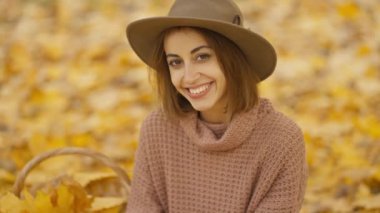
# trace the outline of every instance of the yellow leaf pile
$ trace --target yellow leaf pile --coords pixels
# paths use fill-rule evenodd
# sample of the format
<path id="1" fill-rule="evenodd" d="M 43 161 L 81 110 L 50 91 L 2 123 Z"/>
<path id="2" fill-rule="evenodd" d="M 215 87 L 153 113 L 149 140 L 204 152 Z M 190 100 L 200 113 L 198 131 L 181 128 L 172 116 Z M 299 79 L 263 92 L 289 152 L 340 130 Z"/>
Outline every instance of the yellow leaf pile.
<path id="1" fill-rule="evenodd" d="M 303 208 L 303 212 L 335 212 L 380 211 L 380 203 L 378 199 L 380 192 L 380 88 L 380 16 L 380 1 L 314 1 L 308 0 L 260 1 L 243 2 L 245 12 L 251 15 L 249 19 L 255 29 L 265 33 L 275 45 L 279 55 L 278 65 L 273 77 L 261 85 L 262 94 L 270 98 L 281 111 L 295 119 L 304 131 L 310 175 Z"/>
<path id="2" fill-rule="evenodd" d="M 88 196 L 86 191 L 80 184 L 70 177 L 63 177 L 53 186 L 48 186 L 46 192 L 42 190 L 37 191 L 36 195 L 32 196 L 28 191 L 23 190 L 23 199 L 18 198 L 13 194 L 8 192 L 0 198 L 0 212 L 3 213 L 17 212 L 28 213 L 38 213 L 42 212 L 59 213 L 65 213 L 96 212 L 100 213 L 113 212 L 119 212 L 122 208 L 122 206 L 126 201 L 122 198 L 107 197 L 103 198 Z"/>
<path id="3" fill-rule="evenodd" d="M 73 1 L 68 0 L 46 1 L 21 1 L 5 0 L 0 3 L 1 10 L 6 9 L 0 15 L 0 89 L 0 193 L 9 190 L 15 175 L 32 157 L 51 149 L 69 146 L 85 147 L 99 150 L 124 166 L 129 175 L 132 176 L 133 157 L 137 146 L 137 138 L 139 123 L 152 107 L 153 98 L 145 69 L 129 49 L 125 39 L 125 27 L 133 14 L 130 9 L 134 4 L 115 1 Z M 92 170 L 99 167 L 92 159 L 77 160 L 68 159 L 64 161 L 54 159 L 35 169 L 28 179 L 33 186 L 33 180 L 58 175 L 62 171 Z"/>
<path id="4" fill-rule="evenodd" d="M 52 212 L 73 212 L 88 208 L 92 211 L 117 212 L 123 200 L 107 200 L 109 196 L 120 195 L 114 176 L 109 176 L 107 170 L 91 159 L 66 157 L 49 160 L 33 170 L 27 178 L 26 187 L 34 196 L 25 191 L 21 200 L 9 193 L 18 171 L 33 157 L 47 150 L 69 146 L 85 147 L 101 151 L 123 167 L 132 179 L 134 153 L 138 144 L 139 125 L 155 104 L 154 92 L 149 84 L 146 68 L 130 49 L 125 37 L 125 26 L 132 20 L 142 17 L 165 14 L 172 0 L 131 0 L 127 1 L 109 0 L 83 0 L 79 1 L 65 0 L 1 0 L 0 8 L 0 212 L 21 212 L 25 211 Z M 277 108 L 296 121 L 304 131 L 310 175 L 302 212 L 380 212 L 380 2 L 376 0 L 332 0 L 326 1 L 304 0 L 236 0 L 245 15 L 245 26 L 263 35 L 275 46 L 278 54 L 278 63 L 274 75 L 260 85 L 261 94 L 271 100 Z M 73 192 L 73 187 L 61 183 L 46 191 L 40 190 L 39 186 L 47 181 L 70 173 L 79 184 Z M 91 198 L 91 192 L 98 197 Z"/>

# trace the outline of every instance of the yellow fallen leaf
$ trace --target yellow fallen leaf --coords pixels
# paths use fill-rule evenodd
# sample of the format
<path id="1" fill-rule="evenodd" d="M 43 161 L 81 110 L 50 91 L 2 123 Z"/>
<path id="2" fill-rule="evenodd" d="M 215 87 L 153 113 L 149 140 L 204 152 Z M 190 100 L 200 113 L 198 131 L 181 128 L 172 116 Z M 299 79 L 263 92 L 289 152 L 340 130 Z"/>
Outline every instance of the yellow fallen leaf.
<path id="1" fill-rule="evenodd" d="M 69 187 L 62 185 L 55 190 L 51 196 L 51 202 L 62 212 L 70 212 L 74 210 L 76 210 L 77 209 L 73 206 L 74 204 L 75 194 L 74 197 L 72 192 L 71 192 Z"/>
<path id="2" fill-rule="evenodd" d="M 66 108 L 68 104 L 68 100 L 65 96 L 64 91 L 59 91 L 62 89 L 58 87 L 58 85 L 51 84 L 51 85 L 47 84 L 43 86 L 47 87 L 46 88 L 33 90 L 30 95 L 28 104 L 29 103 L 34 107 L 37 109 L 47 110 L 51 113 L 57 112 L 61 112 Z"/>
<path id="3" fill-rule="evenodd" d="M 23 192 L 24 201 L 20 201 L 21 203 L 24 202 L 30 213 L 34 213 L 49 212 L 56 213 L 79 212 L 87 212 L 91 205 L 92 198 L 87 196 L 87 194 L 83 187 L 81 186 L 71 178 L 66 176 L 64 176 L 55 183 L 52 183 L 45 188 L 45 190 L 39 190 L 34 197 L 26 189 Z"/>
<path id="4" fill-rule="evenodd" d="M 65 137 L 59 136 L 49 136 L 45 134 L 41 133 L 36 133 L 31 136 L 31 137 L 28 143 L 29 148 L 33 154 L 33 155 L 37 155 L 43 152 L 45 152 L 54 149 L 61 148 L 67 146 L 67 142 Z"/>
<path id="5" fill-rule="evenodd" d="M 376 180 L 380 182 L 380 167 L 377 167 L 375 172 L 374 173 L 374 177 Z"/>
<path id="6" fill-rule="evenodd" d="M 28 149 L 29 147 L 25 145 L 24 145 L 20 147 L 15 147 L 10 150 L 10 159 L 14 162 L 17 167 L 18 168 L 22 168 L 26 163 L 28 161 L 33 157 L 31 151 Z"/>
<path id="7" fill-rule="evenodd" d="M 336 142 L 331 145 L 332 152 L 337 159 L 339 159 L 339 165 L 343 168 L 349 168 L 353 169 L 357 168 L 361 168 L 366 165 L 368 165 L 368 163 L 364 157 L 362 152 L 361 151 L 361 150 L 356 147 L 352 143 L 346 142 Z"/>
<path id="8" fill-rule="evenodd" d="M 93 181 L 88 184 L 85 188 L 88 193 L 92 195 L 102 197 L 113 196 L 117 197 L 125 195 L 125 191 L 119 179 L 120 178 L 114 177 L 109 177 Z"/>
<path id="9" fill-rule="evenodd" d="M 126 201 L 124 198 L 112 197 L 96 197 L 93 202 L 91 208 L 92 211 L 99 211 L 108 209 L 119 208 L 119 210 L 122 206 L 122 205 L 126 203 Z"/>
<path id="10" fill-rule="evenodd" d="M 0 168 L 0 184 L 3 181 L 10 182 L 14 182 L 15 180 L 15 175 L 12 174 L 5 170 Z"/>
<path id="11" fill-rule="evenodd" d="M 49 212 L 54 212 L 54 208 L 53 205 L 50 200 L 50 196 L 46 193 L 41 191 L 37 192 L 36 196 L 34 198 L 28 191 L 24 190 L 22 194 L 23 194 L 26 204 L 30 213 Z"/>
<path id="12" fill-rule="evenodd" d="M 86 173 L 82 172 L 80 173 L 75 173 L 72 175 L 74 180 L 75 180 L 81 185 L 84 187 L 91 183 L 93 181 L 101 180 L 107 178 L 116 177 L 116 174 L 112 172 L 100 172 L 94 173 L 96 172 L 90 173 Z"/>
<path id="13" fill-rule="evenodd" d="M 30 53 L 28 48 L 28 44 L 24 42 L 20 41 L 14 41 L 11 45 L 8 50 L 7 61 L 8 59 L 8 66 L 6 71 L 10 72 L 12 74 L 18 73 L 24 71 L 22 70 L 27 70 L 31 69 L 33 63 L 33 59 L 30 57 Z"/>
<path id="14" fill-rule="evenodd" d="M 365 199 L 369 197 L 371 197 L 371 191 L 369 187 L 365 184 L 364 185 L 363 183 L 359 185 L 357 195 L 356 195 L 358 199 L 362 198 L 366 198 Z"/>
<path id="15" fill-rule="evenodd" d="M 53 189 L 51 198 L 53 203 L 60 209 L 65 210 L 61 212 L 73 211 L 71 212 L 83 212 L 89 209 L 91 205 L 92 198 L 88 197 L 87 193 L 83 187 L 77 182 L 73 178 L 65 176 L 60 180 L 60 184 L 57 188 Z"/>
<path id="16" fill-rule="evenodd" d="M 96 142 L 92 135 L 90 133 L 84 132 L 86 133 L 80 133 L 71 135 L 70 138 L 70 144 L 71 146 L 82 147 L 90 147 L 94 144 L 96 144 Z"/>
<path id="17" fill-rule="evenodd" d="M 93 211 L 93 213 L 118 213 L 122 212 L 121 209 L 121 207 L 114 207 L 112 208 L 104 209 L 97 211 Z"/>
<path id="18" fill-rule="evenodd" d="M 380 195 L 376 195 L 376 196 L 364 198 L 365 199 L 360 199 L 356 201 L 354 205 L 358 207 L 361 207 L 367 210 L 376 210 L 380 210 Z M 377 212 L 379 211 L 375 211 Z"/>
<path id="19" fill-rule="evenodd" d="M 21 200 L 12 193 L 9 192 L 4 195 L 0 196 L 0 212 L 3 213 L 9 213 L 18 212 L 16 213 L 23 212 L 28 212 L 28 208 L 25 201 L 23 200 Z"/>
<path id="20" fill-rule="evenodd" d="M 357 51 L 357 55 L 361 57 L 367 56 L 370 55 L 371 51 L 372 52 L 371 48 L 367 45 L 363 45 L 359 47 Z"/>
<path id="21" fill-rule="evenodd" d="M 340 15 L 345 18 L 349 19 L 353 19 L 357 17 L 359 12 L 359 8 L 358 7 L 355 3 L 351 2 L 347 2 L 347 3 L 342 4 L 337 7 L 338 11 L 339 15 Z"/>
<path id="22" fill-rule="evenodd" d="M 64 46 L 66 38 L 61 34 L 56 34 L 54 35 L 48 34 L 37 37 L 40 38 L 40 48 L 46 59 L 50 60 L 55 61 L 59 60 L 64 56 L 65 50 Z"/>
<path id="23" fill-rule="evenodd" d="M 362 116 L 354 120 L 354 124 L 364 133 L 369 135 L 375 139 L 379 139 L 380 137 L 380 119 L 375 116 L 371 115 L 369 116 Z"/>

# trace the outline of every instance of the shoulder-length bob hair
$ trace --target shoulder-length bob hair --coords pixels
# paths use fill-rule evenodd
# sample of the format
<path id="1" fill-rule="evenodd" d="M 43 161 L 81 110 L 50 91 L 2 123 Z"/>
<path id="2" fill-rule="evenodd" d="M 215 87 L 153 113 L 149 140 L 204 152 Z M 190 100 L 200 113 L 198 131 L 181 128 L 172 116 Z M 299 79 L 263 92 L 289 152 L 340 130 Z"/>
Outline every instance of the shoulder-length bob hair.
<path id="1" fill-rule="evenodd" d="M 257 85 L 260 81 L 258 76 L 248 63 L 245 55 L 236 44 L 220 34 L 206 29 L 194 27 L 174 27 L 166 30 L 162 32 L 158 39 L 156 47 L 154 50 L 155 68 L 150 73 L 157 90 L 159 100 L 161 103 L 164 111 L 171 119 L 177 119 L 186 115 L 187 113 L 195 111 L 188 100 L 180 94 L 172 84 L 168 65 L 164 48 L 164 40 L 167 35 L 173 31 L 185 28 L 190 28 L 195 30 L 203 36 L 209 46 L 214 50 L 219 64 L 225 76 L 227 92 L 227 101 L 226 112 L 228 123 L 236 113 L 247 111 L 253 107 L 258 101 L 258 90 Z"/>

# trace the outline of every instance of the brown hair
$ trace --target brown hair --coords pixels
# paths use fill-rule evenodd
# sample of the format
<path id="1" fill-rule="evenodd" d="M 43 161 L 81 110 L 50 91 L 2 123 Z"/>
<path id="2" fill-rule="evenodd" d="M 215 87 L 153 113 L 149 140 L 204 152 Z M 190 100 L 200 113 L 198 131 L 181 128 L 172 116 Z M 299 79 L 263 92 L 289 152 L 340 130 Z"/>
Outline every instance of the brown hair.
<path id="1" fill-rule="evenodd" d="M 228 102 L 226 111 L 229 122 L 231 120 L 234 114 L 251 109 L 258 101 L 258 90 L 257 85 L 260 81 L 258 76 L 252 69 L 247 60 L 245 55 L 236 44 L 220 34 L 203 28 L 191 27 L 201 34 L 209 45 L 214 51 L 226 79 L 227 96 Z M 189 101 L 178 92 L 172 83 L 164 49 L 164 39 L 168 34 L 174 30 L 178 30 L 187 27 L 174 27 L 166 30 L 162 32 L 157 41 L 157 45 L 154 51 L 155 70 L 152 70 L 151 74 L 155 77 L 155 84 L 160 101 L 164 110 L 170 118 L 177 118 L 183 116 L 188 112 L 194 111 Z"/>

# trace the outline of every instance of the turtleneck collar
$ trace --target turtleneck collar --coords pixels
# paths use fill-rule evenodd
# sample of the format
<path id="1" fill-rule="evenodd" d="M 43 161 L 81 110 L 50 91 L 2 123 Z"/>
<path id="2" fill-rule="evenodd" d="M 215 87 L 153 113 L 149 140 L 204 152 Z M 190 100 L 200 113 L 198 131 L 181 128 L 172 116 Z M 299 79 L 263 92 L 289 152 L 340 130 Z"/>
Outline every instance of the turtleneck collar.
<path id="1" fill-rule="evenodd" d="M 274 110 L 270 102 L 266 99 L 260 98 L 257 104 L 253 108 L 246 112 L 239 113 L 235 115 L 227 127 L 222 137 L 218 138 L 214 133 L 212 129 L 209 128 L 210 126 L 206 124 L 198 118 L 197 112 L 194 112 L 185 117 L 180 120 L 180 124 L 186 134 L 194 144 L 198 146 L 200 150 L 207 151 L 226 151 L 237 147 L 247 140 L 251 133 L 264 117 L 268 114 L 274 111 Z"/>
<path id="2" fill-rule="evenodd" d="M 228 126 L 228 124 L 226 123 L 210 123 L 203 120 L 199 120 L 204 124 L 213 132 L 217 139 L 221 138 Z"/>

